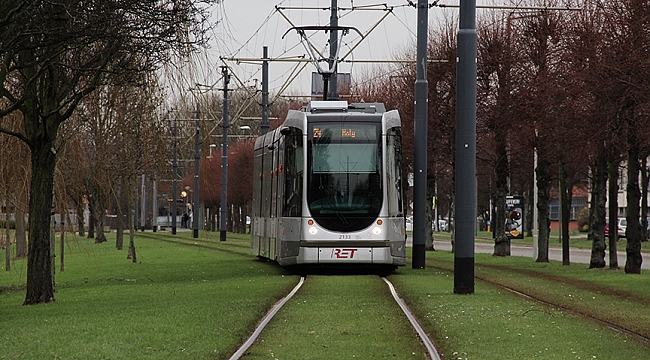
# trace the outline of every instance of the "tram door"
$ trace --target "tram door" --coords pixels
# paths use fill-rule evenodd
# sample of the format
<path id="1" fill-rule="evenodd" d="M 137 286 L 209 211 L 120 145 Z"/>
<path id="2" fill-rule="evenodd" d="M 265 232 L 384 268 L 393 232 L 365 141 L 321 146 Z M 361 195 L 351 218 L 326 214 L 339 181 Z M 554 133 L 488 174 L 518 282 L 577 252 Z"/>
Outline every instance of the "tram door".
<path id="1" fill-rule="evenodd" d="M 262 234 L 261 229 L 263 229 L 262 224 L 261 209 L 263 197 L 264 195 L 262 191 L 263 186 L 262 182 L 263 174 L 263 153 L 264 155 L 263 146 L 259 148 L 256 141 L 256 148 L 254 154 L 254 167 L 253 176 L 259 179 L 253 179 L 253 199 L 251 232 L 252 236 L 251 247 L 251 252 L 256 255 L 260 255 L 260 246 Z"/>
<path id="2" fill-rule="evenodd" d="M 280 184 L 281 175 L 280 174 L 280 153 L 282 152 L 283 144 L 282 137 L 278 130 L 274 134 L 274 143 L 275 145 L 272 154 L 272 177 L 271 175 L 272 196 L 270 200 L 270 218 L 271 226 L 269 234 L 270 239 L 269 240 L 268 256 L 272 259 L 276 259 L 276 243 L 280 237 L 279 230 L 279 216 L 282 213 L 277 210 L 281 203 L 282 193 L 282 187 Z"/>
<path id="3" fill-rule="evenodd" d="M 271 202 L 273 196 L 272 192 L 273 156 L 273 150 L 268 147 L 272 144 L 273 133 L 269 133 L 265 136 L 263 152 L 264 152 L 263 161 L 262 191 L 261 220 L 262 225 L 260 247 L 260 256 L 269 258 L 269 243 L 271 235 L 272 225 L 272 220 L 270 216 L 272 211 Z"/>

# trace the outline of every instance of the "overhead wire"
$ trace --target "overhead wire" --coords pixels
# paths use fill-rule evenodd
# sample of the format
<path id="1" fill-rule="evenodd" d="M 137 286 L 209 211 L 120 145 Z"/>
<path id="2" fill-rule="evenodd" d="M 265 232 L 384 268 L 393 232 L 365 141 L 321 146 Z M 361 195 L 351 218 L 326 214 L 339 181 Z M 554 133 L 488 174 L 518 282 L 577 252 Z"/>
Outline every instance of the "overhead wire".
<path id="1" fill-rule="evenodd" d="M 235 35 L 236 31 L 221 1 L 219 7 L 219 13 L 220 29 L 213 33 L 222 35 L 217 47 L 224 53 L 230 54 L 234 57 L 249 54 L 253 56 L 260 56 L 249 49 L 261 39 L 266 42 L 268 36 L 275 33 L 273 44 L 277 44 L 280 27 L 280 20 L 276 15 L 283 6 L 289 7 L 295 3 L 288 0 L 283 0 L 278 3 L 273 10 L 267 15 L 262 23 L 258 26 L 250 37 L 243 42 L 237 42 Z M 386 11 L 390 9 L 410 7 L 409 3 L 403 3 L 390 5 L 385 3 L 355 4 L 350 0 L 350 8 L 340 7 L 339 18 L 345 18 L 359 10 L 379 10 Z M 253 80 L 259 78 L 261 70 L 261 66 L 250 66 L 238 63 L 233 66 L 233 72 L 236 67 L 238 73 L 244 72 L 241 78 L 243 83 L 249 83 Z M 284 45 L 280 54 L 269 56 L 271 58 L 281 57 L 294 52 L 301 44 L 297 42 L 288 47 Z M 279 72 L 269 83 L 275 83 L 279 80 L 294 76 L 295 68 Z M 413 31 L 402 18 L 393 12 L 389 11 L 393 16 L 410 34 L 414 35 Z M 354 48 L 353 43 L 362 38 L 357 36 L 349 40 L 342 40 L 339 44 L 349 49 Z M 329 16 L 323 21 L 323 12 L 319 11 L 316 17 L 317 24 L 329 23 Z M 391 42 L 385 26 L 384 33 L 387 43 Z M 301 22 L 305 19 L 305 13 L 301 10 L 300 15 Z M 368 43 L 368 50 L 371 54 L 374 48 Z M 316 33 L 307 35 L 309 39 L 314 39 Z M 306 1 L 302 0 L 298 3 L 303 7 Z M 353 62 L 349 65 L 351 70 L 355 66 Z M 278 19 L 272 26 L 272 18 Z M 264 30 L 275 27 L 275 31 Z M 208 76 L 215 71 L 209 69 Z M 328 9 L 329 5 L 318 9 Z M 278 49 L 276 45 L 271 49 Z M 322 49 L 327 49 L 327 44 Z M 287 89 L 283 84 L 282 88 Z"/>

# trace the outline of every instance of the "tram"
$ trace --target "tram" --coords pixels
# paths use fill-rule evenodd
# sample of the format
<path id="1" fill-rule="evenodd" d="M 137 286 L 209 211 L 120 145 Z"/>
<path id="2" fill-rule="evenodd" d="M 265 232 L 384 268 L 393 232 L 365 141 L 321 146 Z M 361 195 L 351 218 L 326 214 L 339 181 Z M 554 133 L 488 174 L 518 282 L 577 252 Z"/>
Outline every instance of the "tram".
<path id="1" fill-rule="evenodd" d="M 330 265 L 370 264 L 392 269 L 406 264 L 405 243 L 406 239 L 401 172 L 401 121 L 397 110 L 387 111 L 382 103 L 348 103 L 344 101 L 312 101 L 300 111 L 290 110 L 283 125 L 255 140 L 251 252 L 255 255 L 277 261 L 281 266 L 302 265 Z"/>

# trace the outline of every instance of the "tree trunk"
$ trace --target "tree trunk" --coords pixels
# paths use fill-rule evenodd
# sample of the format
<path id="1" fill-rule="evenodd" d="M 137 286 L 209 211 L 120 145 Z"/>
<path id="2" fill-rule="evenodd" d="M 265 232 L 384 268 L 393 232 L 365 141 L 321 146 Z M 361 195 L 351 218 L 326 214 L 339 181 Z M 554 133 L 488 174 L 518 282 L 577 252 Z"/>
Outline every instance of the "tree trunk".
<path id="1" fill-rule="evenodd" d="M 627 258 L 625 266 L 625 273 L 632 274 L 640 274 L 642 262 L 641 249 L 641 229 L 639 221 L 639 211 L 640 193 L 638 180 L 639 174 L 639 149 L 636 143 L 636 136 L 632 135 L 634 141 L 627 144 L 631 144 L 628 151 L 628 180 L 626 192 L 627 194 L 627 226 L 626 231 L 627 245 L 626 250 Z"/>
<path id="2" fill-rule="evenodd" d="M 533 209 L 534 203 L 532 195 L 532 191 L 526 190 L 524 193 L 524 199 L 530 199 L 525 202 L 524 215 L 525 223 L 524 221 L 523 227 L 527 237 L 533 237 Z"/>
<path id="3" fill-rule="evenodd" d="M 116 236 L 116 249 L 119 250 L 123 250 L 124 230 L 125 226 L 124 225 L 122 205 L 121 201 L 118 201 L 117 209 L 117 213 Z"/>
<path id="4" fill-rule="evenodd" d="M 642 234 L 641 241 L 648 241 L 649 237 L 648 230 L 648 200 L 647 196 L 648 192 L 648 178 L 647 157 L 645 154 L 641 156 L 641 222 L 641 230 Z"/>
<path id="5" fill-rule="evenodd" d="M 538 247 L 538 257 L 534 260 L 537 262 L 549 262 L 549 249 L 550 223 L 548 207 L 549 207 L 550 175 L 548 172 L 548 161 L 544 159 L 538 159 L 538 162 L 536 171 L 538 190 L 538 201 L 537 206 L 539 222 Z"/>
<path id="6" fill-rule="evenodd" d="M 117 190 L 117 213 L 116 236 L 116 250 L 123 250 L 124 234 L 124 230 L 126 226 L 125 221 L 125 208 L 128 207 L 128 194 L 125 180 L 122 176 L 119 181 L 119 186 Z"/>
<path id="7" fill-rule="evenodd" d="M 493 223 L 495 234 L 495 243 L 493 256 L 510 256 L 510 239 L 506 234 L 505 224 L 506 220 L 506 196 L 508 193 L 508 176 L 509 178 L 507 152 L 505 140 L 497 141 L 497 164 L 495 170 L 497 180 L 496 185 L 495 205 L 496 211 L 495 218 Z M 496 136 L 500 139 L 502 137 Z"/>
<path id="8" fill-rule="evenodd" d="M 11 271 L 11 246 L 9 226 L 9 210 L 8 212 L 9 207 L 7 205 L 6 209 L 7 209 L 5 220 L 5 270 L 7 271 Z"/>
<path id="9" fill-rule="evenodd" d="M 91 216 L 95 231 L 96 232 L 95 243 L 102 243 L 107 241 L 106 237 L 104 233 L 104 216 L 105 210 L 101 204 L 100 195 L 92 196 L 90 200 L 91 208 Z"/>
<path id="10" fill-rule="evenodd" d="M 618 266 L 617 248 L 618 234 L 617 230 L 618 224 L 617 220 L 618 214 L 618 176 L 619 178 L 618 168 L 619 162 L 612 146 L 610 145 L 608 152 L 608 182 L 609 186 L 608 191 L 608 204 L 609 230 L 608 234 L 609 240 L 609 257 L 610 269 L 618 269 L 619 265 Z"/>
<path id="11" fill-rule="evenodd" d="M 127 259 L 131 259 L 132 263 L 136 263 L 136 251 L 134 243 L 134 239 L 136 224 L 137 196 L 134 195 L 129 203 L 133 205 L 133 208 L 128 207 L 129 219 L 129 246 L 128 250 Z M 133 185 L 134 190 L 133 193 L 137 195 L 137 182 L 134 178 Z M 127 188 L 132 189 L 132 185 Z M 130 189 L 128 194 L 132 194 Z"/>
<path id="12" fill-rule="evenodd" d="M 25 227 L 25 215 L 21 206 L 16 203 L 15 207 L 15 220 L 16 227 L 15 231 L 16 249 L 16 253 L 15 257 L 19 259 L 24 258 L 27 254 L 26 230 Z"/>
<path id="13" fill-rule="evenodd" d="M 64 270 L 64 259 L 65 239 L 65 230 L 63 221 L 62 220 L 61 227 L 60 246 L 60 271 L 63 272 Z"/>
<path id="14" fill-rule="evenodd" d="M 93 213 L 94 211 L 93 207 L 89 201 L 89 208 L 90 214 L 89 218 L 88 231 L 88 238 L 90 239 L 94 239 L 95 237 L 95 221 Z"/>
<path id="15" fill-rule="evenodd" d="M 211 209 L 211 219 L 210 219 L 212 231 L 215 232 L 216 232 L 219 230 L 217 224 L 219 224 L 218 220 L 219 212 L 219 207 L 215 206 L 212 206 Z"/>
<path id="16" fill-rule="evenodd" d="M 24 305 L 29 305 L 54 301 L 54 289 L 52 271 L 50 224 L 55 163 L 56 157 L 53 151 L 53 140 L 56 136 L 56 127 L 54 133 L 38 137 L 31 143 L 31 185 L 29 230 L 27 278 L 27 290 Z"/>
<path id="17" fill-rule="evenodd" d="M 571 198 L 571 190 L 567 183 L 567 176 L 563 161 L 559 160 L 559 190 L 562 195 L 560 204 L 558 205 L 562 207 L 562 215 L 560 220 L 562 251 L 562 261 L 563 265 L 570 265 L 569 229 L 570 210 Z"/>
<path id="18" fill-rule="evenodd" d="M 598 155 L 596 162 L 592 167 L 593 178 L 590 210 L 589 231 L 592 241 L 592 248 L 589 268 L 604 268 L 606 264 L 605 261 L 605 253 L 606 245 L 604 233 L 605 221 L 605 211 L 607 176 L 607 156 L 602 150 Z"/>
<path id="19" fill-rule="evenodd" d="M 78 233 L 80 237 L 86 236 L 85 235 L 85 227 L 84 212 L 85 208 L 83 200 L 77 202 L 77 214 L 76 214 L 78 225 Z"/>
<path id="20" fill-rule="evenodd" d="M 433 224 L 433 215 L 432 206 L 425 206 L 426 222 L 430 226 L 425 226 L 425 251 L 435 251 L 434 245 L 433 230 L 430 224 Z M 433 171 L 427 171 L 426 199 L 426 204 L 433 205 L 433 199 L 435 195 L 435 176 Z"/>

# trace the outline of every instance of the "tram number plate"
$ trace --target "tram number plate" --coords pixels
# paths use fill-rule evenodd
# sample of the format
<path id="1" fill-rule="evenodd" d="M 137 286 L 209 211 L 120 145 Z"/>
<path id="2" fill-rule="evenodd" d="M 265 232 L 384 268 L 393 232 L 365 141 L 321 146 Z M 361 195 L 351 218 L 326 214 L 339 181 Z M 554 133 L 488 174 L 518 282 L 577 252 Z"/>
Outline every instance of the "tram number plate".
<path id="1" fill-rule="evenodd" d="M 332 249 L 332 251 L 331 258 L 336 259 L 354 259 L 356 253 L 357 253 L 358 249 L 354 248 L 334 248 L 336 249 Z"/>

